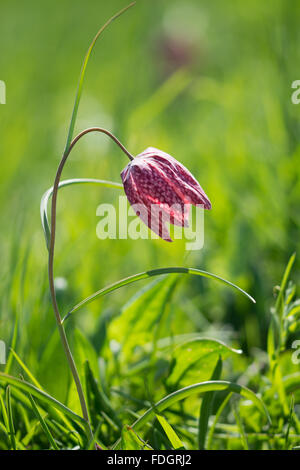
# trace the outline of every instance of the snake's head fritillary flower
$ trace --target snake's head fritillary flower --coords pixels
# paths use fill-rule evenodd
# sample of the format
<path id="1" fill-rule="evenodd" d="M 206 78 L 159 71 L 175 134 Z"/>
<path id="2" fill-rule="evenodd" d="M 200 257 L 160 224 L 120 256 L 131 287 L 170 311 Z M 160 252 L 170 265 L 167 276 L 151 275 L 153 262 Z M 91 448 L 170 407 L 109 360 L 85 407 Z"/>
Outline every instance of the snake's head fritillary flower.
<path id="1" fill-rule="evenodd" d="M 197 181 L 189 171 L 180 163 L 176 159 L 164 152 L 155 148 L 150 147 L 134 158 L 125 168 L 122 172 L 121 176 L 125 192 L 129 202 L 135 212 L 150 229 L 166 241 L 172 241 L 166 226 L 167 222 L 176 225 L 184 227 L 188 226 L 188 220 L 190 205 L 201 205 L 206 209 L 211 209 L 211 204 L 207 196 Z"/>

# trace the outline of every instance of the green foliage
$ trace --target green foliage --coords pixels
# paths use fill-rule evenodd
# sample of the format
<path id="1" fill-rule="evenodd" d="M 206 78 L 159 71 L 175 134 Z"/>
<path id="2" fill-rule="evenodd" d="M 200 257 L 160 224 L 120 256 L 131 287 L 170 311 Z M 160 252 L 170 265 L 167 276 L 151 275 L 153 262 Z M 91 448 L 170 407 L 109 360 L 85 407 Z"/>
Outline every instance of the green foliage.
<path id="1" fill-rule="evenodd" d="M 296 411 L 298 397 L 295 393 L 300 388 L 299 375 L 291 364 L 291 352 L 283 348 L 283 341 L 290 341 L 289 322 L 279 321 L 278 336 L 281 342 L 271 341 L 269 365 L 263 376 L 259 371 L 264 365 L 265 357 L 258 357 L 247 369 L 242 368 L 239 379 L 234 381 L 221 380 L 221 367 L 224 362 L 224 374 L 235 376 L 242 353 L 218 340 L 184 335 L 165 336 L 173 318 L 171 307 L 178 279 L 171 276 L 150 284 L 135 295 L 123 309 L 119 317 L 111 319 L 107 334 L 107 344 L 104 348 L 106 360 L 99 362 L 95 348 L 79 330 L 75 330 L 72 344 L 79 370 L 85 385 L 89 414 L 95 434 L 94 441 L 102 448 L 131 449 L 206 448 L 293 448 L 297 445 L 300 426 Z M 10 448 L 78 448 L 92 448 L 93 442 L 86 442 L 84 423 L 80 416 L 43 390 L 39 382 L 14 350 L 11 355 L 33 383 L 0 373 L 0 382 L 6 387 L 6 406 L 1 396 L 2 420 L 1 428 L 6 437 L 2 444 Z M 292 265 L 291 261 L 286 271 L 276 301 L 273 317 L 289 311 L 289 306 L 294 300 L 295 291 L 287 281 Z M 240 400 L 234 403 L 234 410 L 232 414 L 232 394 L 241 396 Z M 69 382 L 69 404 L 77 397 L 70 399 L 72 387 Z M 269 338 L 272 338 L 273 330 L 271 317 Z M 40 424 L 40 430 L 34 422 L 35 417 Z M 14 388 L 14 397 L 10 392 L 10 387 Z M 38 407 L 32 396 L 39 400 Z M 255 394 L 248 386 L 257 389 Z M 142 379 L 144 386 L 138 387 Z M 195 383 L 196 378 L 204 381 Z M 43 371 L 44 363 L 39 369 Z M 293 394 L 294 399 L 287 398 Z"/>
<path id="2" fill-rule="evenodd" d="M 115 448 L 117 450 L 148 450 L 152 448 L 146 444 L 134 431 L 130 426 L 125 426 L 122 430 L 122 432 L 121 439 L 119 443 Z"/>
<path id="3" fill-rule="evenodd" d="M 231 354 L 235 353 L 239 354 L 242 352 L 233 349 L 218 341 L 212 339 L 200 338 L 194 338 L 176 347 L 173 353 L 173 358 L 172 369 L 166 383 L 173 389 L 176 388 L 180 385 L 190 383 L 197 378 L 201 380 L 208 380 L 217 362 L 219 357 L 226 358 Z"/>
<path id="4" fill-rule="evenodd" d="M 80 305 L 65 325 L 87 398 L 94 439 L 87 441 L 77 396 L 54 323 L 47 282 L 47 256 L 37 208 L 42 193 L 53 184 L 54 172 L 66 141 L 65 133 L 81 58 L 93 34 L 125 2 L 90 2 L 88 6 L 66 0 L 55 6 L 50 0 L 20 2 L 12 1 L 1 4 L 0 44 L 7 44 L 0 55 L 0 69 L 7 86 L 7 105 L 1 105 L 0 151 L 2 157 L 0 195 L 0 339 L 7 343 L 7 365 L 0 365 L 0 449 L 75 449 L 92 447 L 130 449 L 291 449 L 300 447 L 300 374 L 295 345 L 300 333 L 299 256 L 291 258 L 280 286 L 274 287 L 275 302 L 272 296 L 272 286 L 277 283 L 292 252 L 299 251 L 300 156 L 299 143 L 299 111 L 291 102 L 291 82 L 299 77 L 299 11 L 284 0 L 269 2 L 236 0 L 207 2 L 155 0 L 140 3 L 107 31 L 91 55 L 84 89 L 80 87 L 74 113 L 79 119 L 71 123 L 68 142 L 74 132 L 90 125 L 108 126 L 136 154 L 151 144 L 166 151 L 185 164 L 195 174 L 212 201 L 213 210 L 205 217 L 205 244 L 202 251 L 186 253 L 182 241 L 167 244 L 160 240 L 98 240 L 95 234 L 97 205 L 102 202 L 116 202 L 119 192 L 106 187 L 119 188 L 120 172 L 127 162 L 100 136 L 91 136 L 75 148 L 64 172 L 64 190 L 59 192 L 55 268 L 59 305 L 64 315 Z M 181 276 L 174 266 L 194 266 L 200 273 L 216 273 L 249 291 L 258 303 L 254 304 L 235 290 L 198 276 Z M 46 193 L 41 209 L 46 238 L 49 233 L 46 207 L 52 191 Z M 181 63 L 171 52 L 178 44 L 184 45 Z M 144 287 L 127 280 L 135 272 Z M 148 272 L 166 275 L 152 282 Z M 96 302 L 81 301 L 97 291 Z M 162 270 L 166 265 L 174 267 L 172 276 Z M 218 367 L 222 360 L 222 377 Z"/>
<path id="5" fill-rule="evenodd" d="M 215 396 L 215 392 L 210 392 L 205 394 L 202 401 L 200 410 L 199 421 L 199 428 L 198 441 L 199 449 L 201 450 L 205 448 L 206 434 L 207 434 L 209 417 L 212 412 L 213 403 Z M 221 376 L 222 370 L 222 361 L 221 354 L 212 373 L 211 380 L 219 380 Z"/>
<path id="6" fill-rule="evenodd" d="M 177 450 L 180 449 L 184 449 L 184 447 L 181 441 L 173 429 L 167 421 L 162 415 L 157 414 L 156 417 L 166 434 L 168 438 L 173 449 Z"/>
<path id="7" fill-rule="evenodd" d="M 50 431 L 44 418 L 40 412 L 34 400 L 30 394 L 29 397 L 33 411 L 37 418 L 40 422 L 41 426 L 47 437 L 49 441 L 51 448 L 55 450 L 59 450 L 59 449 Z"/>

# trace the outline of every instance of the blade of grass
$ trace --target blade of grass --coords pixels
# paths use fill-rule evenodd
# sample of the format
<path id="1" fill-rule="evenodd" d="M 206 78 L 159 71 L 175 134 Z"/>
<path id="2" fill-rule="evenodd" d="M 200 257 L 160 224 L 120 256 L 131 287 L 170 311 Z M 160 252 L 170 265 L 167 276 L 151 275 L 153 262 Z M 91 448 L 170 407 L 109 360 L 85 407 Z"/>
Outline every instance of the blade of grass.
<path id="1" fill-rule="evenodd" d="M 27 382 L 12 376 L 8 375 L 4 373 L 0 372 L 0 381 L 11 384 L 21 390 L 31 394 L 47 404 L 61 411 L 77 422 L 86 427 L 86 421 L 80 416 L 75 413 L 70 409 L 60 402 L 42 390 L 39 389 L 33 385 Z"/>
<path id="2" fill-rule="evenodd" d="M 176 391 L 165 397 L 152 407 L 147 410 L 132 426 L 133 428 L 138 429 L 156 414 L 154 413 L 160 412 L 172 405 L 178 401 L 184 399 L 193 394 L 198 393 L 202 393 L 214 391 L 231 391 L 242 396 L 243 397 L 248 399 L 253 402 L 262 413 L 266 415 L 267 419 L 271 424 L 271 419 L 267 410 L 261 399 L 257 397 L 257 395 L 249 389 L 243 386 L 227 381 L 208 381 L 192 385 Z"/>
<path id="3" fill-rule="evenodd" d="M 19 316 L 17 311 L 16 316 L 14 326 L 13 334 L 11 344 L 11 345 L 14 350 L 16 344 L 18 331 Z M 5 370 L 4 370 L 6 374 L 9 374 L 12 362 L 12 358 L 13 360 L 11 349 L 10 350 L 5 368 Z"/>
<path id="4" fill-rule="evenodd" d="M 59 449 L 47 425 L 45 419 L 44 419 L 39 411 L 37 406 L 31 394 L 28 394 L 34 414 L 39 421 L 41 425 L 41 426 L 45 433 L 48 439 L 50 444 L 54 450 L 59 450 Z"/>
<path id="5" fill-rule="evenodd" d="M 3 399 L 0 393 L 0 402 L 2 414 L 4 426 L 6 430 L 7 435 L 9 436 L 9 422 L 6 407 Z"/>
<path id="6" fill-rule="evenodd" d="M 120 441 L 116 450 L 153 450 L 130 426 L 126 425 L 125 425 L 122 430 Z"/>
<path id="7" fill-rule="evenodd" d="M 99 435 L 101 424 L 100 422 L 97 427 L 93 437 L 90 441 L 87 446 L 87 450 L 94 450 L 96 445 L 102 449 L 100 450 L 108 450 L 106 446 L 99 440 Z"/>
<path id="8" fill-rule="evenodd" d="M 37 388 L 43 391 L 43 387 L 41 385 L 34 376 L 15 351 L 11 348 L 10 347 L 10 351 L 12 355 L 27 375 L 29 378 Z M 65 416 L 65 415 L 58 410 L 53 410 L 56 417 L 56 418 L 60 418 L 68 428 L 71 431 L 73 431 L 72 425 L 69 421 Z"/>
<path id="9" fill-rule="evenodd" d="M 211 411 L 213 400 L 216 392 L 207 392 L 203 398 L 202 403 L 200 408 L 199 425 L 198 444 L 199 450 L 205 449 L 205 442 L 208 426 L 208 422 Z M 221 376 L 222 370 L 222 360 L 220 356 L 211 376 L 211 380 L 219 380 Z"/>
<path id="10" fill-rule="evenodd" d="M 23 405 L 17 398 L 15 391 L 16 389 L 14 390 L 14 394 L 17 404 L 17 411 L 20 416 L 19 419 L 20 422 L 22 420 L 23 424 L 24 422 L 25 431 L 26 435 L 30 430 L 31 428 L 31 424 L 29 415 L 28 411 Z"/>
<path id="11" fill-rule="evenodd" d="M 7 386 L 6 391 L 6 396 L 7 410 L 9 429 L 9 433 L 11 444 L 12 449 L 15 450 L 17 449 L 16 444 L 15 430 L 14 425 L 12 412 L 11 395 L 11 391 L 10 386 Z"/>
<path id="12" fill-rule="evenodd" d="M 207 450 L 209 450 L 211 449 L 212 441 L 215 429 L 219 419 L 223 411 L 230 399 L 232 395 L 232 392 L 229 392 L 221 404 L 216 414 L 213 422 L 208 435 L 207 444 Z"/>
<path id="13" fill-rule="evenodd" d="M 14 350 L 13 348 L 10 348 L 10 353 L 11 351 L 12 355 L 16 360 L 21 367 L 27 375 L 29 378 L 37 388 L 42 389 L 42 387 L 37 380 L 33 375 L 28 368 L 21 359 L 18 355 Z"/>
<path id="14" fill-rule="evenodd" d="M 239 431 L 242 444 L 244 450 L 249 450 L 247 439 L 242 421 L 237 409 L 236 404 L 234 404 L 234 406 L 233 410 L 236 421 Z"/>
<path id="15" fill-rule="evenodd" d="M 138 281 L 144 279 L 159 275 L 180 273 L 181 274 L 187 274 L 196 275 L 216 280 L 224 284 L 233 287 L 250 299 L 255 304 L 255 300 L 249 294 L 239 287 L 231 282 L 224 279 L 212 273 L 197 269 L 193 268 L 179 267 L 168 267 L 166 268 L 161 268 L 147 271 L 130 276 L 114 283 L 96 292 L 90 296 L 83 300 L 72 308 L 64 318 L 63 321 L 65 321 L 69 316 L 77 311 L 84 306 L 92 302 L 98 298 L 122 287 Z"/>
<path id="16" fill-rule="evenodd" d="M 294 263 L 296 257 L 296 253 L 294 253 L 290 258 L 283 276 L 282 281 L 280 287 L 279 293 L 277 297 L 275 307 L 276 311 L 279 315 L 280 319 L 282 315 L 282 304 L 283 294 L 285 290 L 292 267 Z"/>
<path id="17" fill-rule="evenodd" d="M 132 426 L 135 430 L 139 429 L 155 416 L 156 413 L 159 413 L 171 406 L 178 401 L 186 398 L 196 393 L 203 393 L 215 391 L 226 391 L 235 393 L 251 401 L 256 405 L 260 412 L 266 416 L 269 424 L 271 425 L 271 419 L 267 409 L 261 399 L 253 392 L 249 389 L 238 384 L 226 381 L 208 381 L 191 385 L 187 387 L 178 390 L 165 397 L 158 402 L 144 413 L 141 417 L 136 420 Z M 117 445 L 117 443 L 113 446 Z"/>
<path id="18" fill-rule="evenodd" d="M 10 441 L 9 430 L 9 425 L 7 413 L 5 405 L 2 397 L 0 393 L 0 409 L 2 410 L 3 424 L 0 420 L 0 428 L 4 434 L 5 433 L 7 435 L 8 441 Z M 21 443 L 16 437 L 16 444 L 17 448 L 22 450 L 26 450 L 26 448 L 23 443 Z M 20 407 L 20 409 L 24 412 L 25 412 L 23 407 Z"/>
<path id="19" fill-rule="evenodd" d="M 168 438 L 174 450 L 184 449 L 184 445 L 183 444 L 172 427 L 162 415 L 156 414 L 156 417 L 162 427 Z"/>
<path id="20" fill-rule="evenodd" d="M 284 295 L 290 273 L 296 257 L 296 252 L 290 258 L 286 268 L 282 279 L 278 296 L 276 300 L 275 307 L 271 312 L 271 320 L 268 332 L 268 341 L 267 345 L 273 386 L 274 391 L 277 390 L 279 397 L 285 416 L 289 416 L 289 407 L 285 391 L 279 358 L 280 349 L 283 345 L 284 327 L 283 315 L 284 311 Z"/>
<path id="21" fill-rule="evenodd" d="M 36 421 L 31 421 L 31 427 L 28 431 L 27 433 L 22 440 L 23 443 L 25 447 L 29 446 L 36 432 L 39 425 L 39 421 L 35 420 Z"/>
<path id="22" fill-rule="evenodd" d="M 292 394 L 290 405 L 290 411 L 288 420 L 288 424 L 285 437 L 285 450 L 289 450 L 289 440 L 290 430 L 293 423 L 294 405 L 294 397 Z"/>
<path id="23" fill-rule="evenodd" d="M 81 449 L 83 446 L 83 441 L 81 437 L 77 431 L 75 430 L 70 431 L 63 426 L 59 422 L 51 420 L 52 421 L 48 421 L 48 427 L 50 427 L 56 434 L 61 436 L 65 439 L 70 440 L 76 445 L 78 445 Z"/>
<path id="24" fill-rule="evenodd" d="M 68 150 L 73 137 L 73 134 L 77 115 L 80 101 L 82 92 L 83 84 L 85 73 L 90 56 L 93 49 L 99 37 L 110 24 L 130 8 L 135 5 L 136 2 L 133 2 L 121 10 L 109 19 L 100 29 L 97 33 L 90 45 L 87 52 L 83 62 L 79 78 L 76 95 L 69 128 L 65 149 L 65 153 Z"/>
<path id="25" fill-rule="evenodd" d="M 117 425 L 120 431 L 122 428 L 122 423 L 118 418 L 114 410 L 110 401 L 104 392 L 100 384 L 98 384 L 94 376 L 88 361 L 86 361 L 84 365 L 85 377 L 86 382 L 86 386 L 89 392 L 93 394 L 95 402 L 95 406 L 100 410 L 107 414 Z M 94 411 L 93 410 L 89 410 L 90 414 Z"/>

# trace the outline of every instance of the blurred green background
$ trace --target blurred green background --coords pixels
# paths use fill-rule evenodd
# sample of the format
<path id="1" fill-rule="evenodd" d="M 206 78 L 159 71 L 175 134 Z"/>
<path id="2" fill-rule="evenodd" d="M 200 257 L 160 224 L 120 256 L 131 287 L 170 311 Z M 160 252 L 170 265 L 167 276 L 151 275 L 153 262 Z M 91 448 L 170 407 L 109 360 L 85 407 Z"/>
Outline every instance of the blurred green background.
<path id="1" fill-rule="evenodd" d="M 239 345 L 248 354 L 255 348 L 265 346 L 273 286 L 279 283 L 289 256 L 299 248 L 300 107 L 291 103 L 291 83 L 299 78 L 300 10 L 293 1 L 279 0 L 269 2 L 236 0 L 201 2 L 197 1 L 143 0 L 109 28 L 98 43 L 89 62 L 76 130 L 95 125 L 108 127 L 135 155 L 151 145 L 168 152 L 188 167 L 199 180 L 212 202 L 212 211 L 205 214 L 205 246 L 200 252 L 185 253 L 183 242 L 98 240 L 96 236 L 96 207 L 102 202 L 117 202 L 119 191 L 83 185 L 66 188 L 59 195 L 55 274 L 60 278 L 58 298 L 62 312 L 101 287 L 128 275 L 160 266 L 186 265 L 208 270 L 225 277 L 250 292 L 257 300 L 256 306 L 237 293 L 208 280 L 185 278 L 176 291 L 176 317 L 169 327 L 173 334 L 201 331 Z M 18 353 L 35 372 L 47 346 L 57 336 L 47 285 L 47 255 L 39 215 L 40 198 L 53 181 L 64 146 L 82 60 L 91 39 L 102 24 L 127 1 L 34 1 L 0 0 L 0 79 L 6 81 L 7 105 L 0 105 L 1 205 L 0 258 L 1 286 L 0 337 L 10 344 L 16 314 L 20 320 L 17 348 Z M 128 162 L 123 154 L 102 135 L 91 135 L 76 145 L 62 177 L 93 177 L 120 181 L 120 172 Z M 104 318 L 107 323 L 142 285 L 133 285 L 89 305 L 68 323 L 69 334 L 76 324 L 90 339 L 99 352 L 102 347 Z M 55 387 L 44 370 L 43 383 L 55 393 Z M 56 364 L 64 361 L 62 350 L 58 349 Z"/>

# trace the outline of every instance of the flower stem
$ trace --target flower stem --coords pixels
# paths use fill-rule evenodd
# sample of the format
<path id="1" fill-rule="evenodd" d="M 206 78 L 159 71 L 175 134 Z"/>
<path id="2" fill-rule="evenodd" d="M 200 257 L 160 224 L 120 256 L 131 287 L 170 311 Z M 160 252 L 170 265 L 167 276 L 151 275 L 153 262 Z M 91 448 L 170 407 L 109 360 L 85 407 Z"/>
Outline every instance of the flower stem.
<path id="1" fill-rule="evenodd" d="M 112 133 L 105 129 L 97 127 L 93 127 L 85 130 L 76 136 L 70 144 L 68 148 L 64 153 L 57 170 L 53 187 L 51 211 L 50 240 L 49 248 L 48 271 L 50 291 L 51 297 L 57 325 L 60 335 L 62 344 L 75 382 L 81 406 L 83 418 L 86 421 L 89 438 L 93 438 L 92 432 L 89 420 L 88 411 L 82 385 L 80 379 L 76 365 L 71 352 L 63 325 L 57 302 L 54 281 L 54 253 L 56 229 L 56 215 L 57 199 L 59 184 L 62 172 L 67 159 L 76 143 L 85 135 L 91 132 L 100 132 L 107 135 L 120 147 L 130 160 L 134 158 L 128 151 Z"/>
<path id="2" fill-rule="evenodd" d="M 54 310 L 56 320 L 64 350 L 75 382 L 77 389 L 81 405 L 83 417 L 86 422 L 89 440 L 93 440 L 93 436 L 89 420 L 88 412 L 84 395 L 78 372 L 70 349 L 62 321 L 57 302 L 54 281 L 54 252 L 56 224 L 56 216 L 57 196 L 61 174 L 67 159 L 73 147 L 82 136 L 90 132 L 96 131 L 104 133 L 114 140 L 129 158 L 131 161 L 133 157 L 112 133 L 102 128 L 93 128 L 85 130 L 72 140 L 78 110 L 82 92 L 84 78 L 90 55 L 98 39 L 108 26 L 116 19 L 130 8 L 135 5 L 135 0 L 113 16 L 103 25 L 94 38 L 89 47 L 83 62 L 80 75 L 75 100 L 65 148 L 64 152 L 57 171 L 53 188 L 51 212 L 51 221 L 50 234 L 49 251 L 48 272 L 51 298 Z"/>

